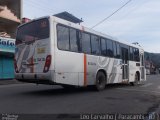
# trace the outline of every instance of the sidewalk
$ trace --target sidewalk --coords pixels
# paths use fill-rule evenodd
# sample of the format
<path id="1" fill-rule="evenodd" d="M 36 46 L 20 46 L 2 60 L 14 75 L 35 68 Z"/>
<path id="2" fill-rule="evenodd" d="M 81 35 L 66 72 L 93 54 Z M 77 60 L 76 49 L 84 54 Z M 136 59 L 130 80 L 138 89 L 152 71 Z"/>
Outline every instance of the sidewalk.
<path id="1" fill-rule="evenodd" d="M 22 82 L 20 82 L 15 79 L 11 79 L 9 80 L 0 80 L 0 85 L 4 85 L 15 84 L 22 84 Z"/>

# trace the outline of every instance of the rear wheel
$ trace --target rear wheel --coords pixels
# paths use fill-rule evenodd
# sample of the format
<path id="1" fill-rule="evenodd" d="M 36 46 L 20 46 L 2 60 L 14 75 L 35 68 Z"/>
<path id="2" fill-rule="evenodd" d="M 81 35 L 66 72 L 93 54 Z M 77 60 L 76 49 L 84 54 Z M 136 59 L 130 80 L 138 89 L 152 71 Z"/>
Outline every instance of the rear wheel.
<path id="1" fill-rule="evenodd" d="M 97 73 L 96 82 L 96 90 L 101 91 L 105 89 L 106 83 L 106 77 L 104 73 L 103 72 L 99 72 Z"/>

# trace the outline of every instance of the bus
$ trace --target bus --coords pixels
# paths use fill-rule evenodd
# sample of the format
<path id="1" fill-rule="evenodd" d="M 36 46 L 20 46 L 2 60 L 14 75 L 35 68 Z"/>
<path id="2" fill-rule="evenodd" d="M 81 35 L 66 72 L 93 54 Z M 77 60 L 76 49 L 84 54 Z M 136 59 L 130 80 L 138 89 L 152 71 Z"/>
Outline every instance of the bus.
<path id="1" fill-rule="evenodd" d="M 46 84 L 68 86 L 66 85 L 82 87 L 93 86 L 99 91 L 104 89 L 107 84 L 122 83 L 129 83 L 135 85 L 140 83 L 146 80 L 145 68 L 144 63 L 144 50 L 140 46 L 132 44 L 121 42 L 116 39 L 112 37 L 93 30 L 85 27 L 54 16 L 50 16 L 33 20 L 29 22 L 18 27 L 17 31 L 16 40 L 15 67 L 15 73 L 16 79 L 20 81 L 25 82 L 40 84 Z"/>

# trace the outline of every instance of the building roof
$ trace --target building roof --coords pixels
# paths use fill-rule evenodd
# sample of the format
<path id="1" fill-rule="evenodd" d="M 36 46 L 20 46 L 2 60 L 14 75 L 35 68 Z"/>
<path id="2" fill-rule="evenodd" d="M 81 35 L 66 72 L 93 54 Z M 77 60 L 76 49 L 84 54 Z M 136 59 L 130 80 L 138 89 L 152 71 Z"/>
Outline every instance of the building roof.
<path id="1" fill-rule="evenodd" d="M 76 17 L 69 13 L 65 11 L 66 12 L 59 13 L 52 16 L 54 16 L 58 17 L 62 19 L 64 19 L 71 22 L 75 23 L 79 23 L 84 22 L 82 20 Z"/>

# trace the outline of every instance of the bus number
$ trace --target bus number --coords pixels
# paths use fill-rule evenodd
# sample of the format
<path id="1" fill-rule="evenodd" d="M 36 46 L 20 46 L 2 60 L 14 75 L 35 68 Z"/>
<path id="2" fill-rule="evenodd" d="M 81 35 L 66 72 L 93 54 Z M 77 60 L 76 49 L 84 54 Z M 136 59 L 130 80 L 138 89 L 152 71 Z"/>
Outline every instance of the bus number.
<path id="1" fill-rule="evenodd" d="M 42 62 L 46 60 L 45 58 L 36 58 L 35 57 L 34 62 Z"/>

